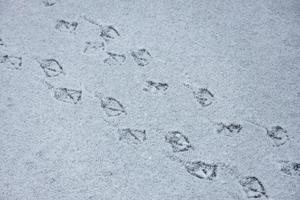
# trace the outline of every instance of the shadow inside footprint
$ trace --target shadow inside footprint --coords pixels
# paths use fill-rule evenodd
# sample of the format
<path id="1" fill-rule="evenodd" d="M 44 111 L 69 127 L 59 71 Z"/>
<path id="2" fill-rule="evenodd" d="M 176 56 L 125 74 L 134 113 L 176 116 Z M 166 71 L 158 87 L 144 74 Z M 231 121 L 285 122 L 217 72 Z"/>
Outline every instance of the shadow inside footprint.
<path id="1" fill-rule="evenodd" d="M 217 177 L 217 168 L 218 168 L 217 164 L 214 164 L 206 163 L 202 161 L 195 161 L 186 164 L 185 167 L 188 173 L 198 178 L 203 179 L 212 180 Z"/>
<path id="2" fill-rule="evenodd" d="M 42 2 L 46 8 L 47 7 L 54 6 L 55 5 L 57 0 L 43 0 Z"/>
<path id="3" fill-rule="evenodd" d="M 77 90 L 65 88 L 55 88 L 54 91 L 54 97 L 56 100 L 68 103 L 76 104 L 81 101 L 82 96 L 82 92 L 81 90 Z"/>
<path id="4" fill-rule="evenodd" d="M 85 43 L 85 47 L 83 51 L 84 54 L 95 54 L 95 55 L 99 53 L 99 51 L 103 51 L 105 50 L 105 46 L 104 42 L 94 41 L 95 42 L 88 41 L 86 42 Z"/>
<path id="5" fill-rule="evenodd" d="M 300 163 L 289 161 L 280 161 L 281 167 L 280 171 L 287 175 L 292 176 L 300 176 Z"/>
<path id="6" fill-rule="evenodd" d="M 123 64 L 126 60 L 126 56 L 123 54 L 119 54 L 115 53 L 107 52 L 107 54 L 109 57 L 103 60 L 104 63 L 110 65 L 110 66 Z"/>
<path id="7" fill-rule="evenodd" d="M 263 185 L 259 179 L 253 176 L 247 176 L 240 179 L 239 182 L 242 187 L 248 198 L 259 198 L 264 197 L 268 198 L 268 196 L 266 193 L 265 187 Z"/>
<path id="8" fill-rule="evenodd" d="M 0 58 L 0 64 L 5 64 L 8 69 L 19 70 L 23 69 L 22 68 L 22 57 L 14 56 L 5 55 Z"/>
<path id="9" fill-rule="evenodd" d="M 275 146 L 279 147 L 279 146 L 283 145 L 288 142 L 289 138 L 288 133 L 287 135 L 287 130 L 284 129 L 280 126 L 272 126 L 274 127 L 270 127 L 272 128 L 267 130 L 267 135 L 271 138 L 275 145 Z"/>
<path id="10" fill-rule="evenodd" d="M 165 141 L 171 145 L 173 152 L 182 152 L 187 151 L 194 148 L 192 146 L 190 143 L 189 139 L 184 135 L 181 132 L 177 131 L 171 131 L 173 132 L 169 132 L 166 136 L 165 134 Z"/>
<path id="11" fill-rule="evenodd" d="M 40 64 L 40 66 L 43 70 L 47 77 L 55 77 L 61 75 L 59 74 L 64 74 L 64 72 L 63 68 L 57 60 L 53 59 L 44 59 L 40 61 L 38 61 Z"/>
<path id="12" fill-rule="evenodd" d="M 163 92 L 167 90 L 169 86 L 167 83 L 158 82 L 150 80 L 148 80 L 147 82 L 146 80 L 146 85 L 147 83 L 146 87 L 143 88 L 144 91 L 154 93 L 159 92 Z"/>
<path id="13" fill-rule="evenodd" d="M 207 89 L 205 88 L 201 88 L 195 91 L 193 91 L 193 94 L 198 103 L 203 107 L 205 107 L 209 106 L 213 103 L 214 99 L 214 95 Z"/>
<path id="14" fill-rule="evenodd" d="M 101 99 L 101 106 L 105 112 L 108 117 L 119 116 L 122 114 L 125 114 L 126 116 L 126 112 L 124 107 L 119 101 L 112 97 L 105 97 Z"/>
<path id="15" fill-rule="evenodd" d="M 139 144 L 145 141 L 146 139 L 146 132 L 145 130 L 135 129 L 126 128 L 124 129 L 120 129 L 119 131 L 120 137 L 119 135 L 119 140 L 126 140 L 128 143 Z"/>
<path id="16" fill-rule="evenodd" d="M 119 32 L 112 26 L 110 25 L 108 26 L 101 26 L 101 30 L 100 37 L 104 39 L 104 41 L 108 42 L 109 41 L 114 39 L 120 36 Z"/>
<path id="17" fill-rule="evenodd" d="M 75 32 L 75 31 L 77 28 L 79 24 L 77 23 L 79 22 L 72 21 L 74 22 L 69 22 L 65 20 L 58 20 L 56 25 L 55 28 L 56 29 L 62 32 L 65 31 L 67 31 L 71 33 Z"/>
<path id="18" fill-rule="evenodd" d="M 149 64 L 151 59 L 152 59 L 152 57 L 150 53 L 145 49 L 137 49 L 139 50 L 131 51 L 131 55 L 133 58 L 136 64 L 140 66 L 145 66 Z"/>
<path id="19" fill-rule="evenodd" d="M 228 136 L 234 135 L 239 133 L 242 129 L 243 128 L 241 124 L 233 123 L 227 124 L 220 122 L 222 123 L 218 123 L 219 129 L 218 127 L 217 133 L 223 133 Z"/>

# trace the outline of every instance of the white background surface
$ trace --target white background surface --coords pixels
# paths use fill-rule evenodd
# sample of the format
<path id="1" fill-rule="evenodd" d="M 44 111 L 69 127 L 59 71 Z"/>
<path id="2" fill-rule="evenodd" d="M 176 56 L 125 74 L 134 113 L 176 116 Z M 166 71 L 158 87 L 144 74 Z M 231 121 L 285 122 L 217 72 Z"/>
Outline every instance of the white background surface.
<path id="1" fill-rule="evenodd" d="M 108 199 L 125 200 L 151 199 L 156 200 L 248 199 L 236 180 L 221 177 L 214 181 L 203 180 L 190 175 L 180 163 L 170 160 L 168 155 L 175 155 L 185 160 L 203 160 L 209 162 L 223 162 L 236 167 L 242 174 L 256 176 L 262 181 L 271 200 L 300 200 L 300 177 L 282 174 L 276 164 L 278 160 L 300 161 L 300 100 L 300 53 L 300 2 L 296 0 L 231 1 L 227 0 L 154 0 L 150 1 L 136 0 L 103 1 L 89 0 L 57 0 L 55 5 L 47 7 L 39 0 L 0 0 L 0 37 L 5 45 L 0 46 L 1 55 L 23 56 L 22 70 L 10 70 L 4 62 L 0 66 L 0 200 L 48 200 L 52 199 L 61 200 L 104 200 Z M 106 44 L 105 50 L 91 55 L 84 54 L 85 42 L 100 40 L 98 28 L 84 20 L 83 16 L 89 17 L 104 25 L 113 25 L 121 36 Z M 57 101 L 44 84 L 45 80 L 57 87 L 83 89 L 82 100 L 77 105 Z M 98 99 L 94 97 L 93 92 L 100 92 L 106 96 L 111 96 L 122 102 L 128 115 L 112 118 L 107 117 Z M 177 130 L 185 134 L 195 148 L 191 151 L 174 153 L 164 138 L 167 132 Z M 287 130 L 290 140 L 286 145 L 275 147 L 262 128 L 246 122 L 247 120 L 269 127 L 279 125 Z M 47 78 L 35 59 L 55 58 L 63 67 L 66 74 L 53 78 Z M 146 129 L 148 139 L 137 145 L 119 139 L 118 128 L 128 128 Z M 215 100 L 211 106 L 203 107 L 196 101 L 191 90 L 184 86 L 185 82 L 199 88 L 207 88 L 214 94 Z M 215 132 L 215 124 L 211 122 L 235 122 L 243 125 L 241 133 L 229 137 Z M 146 48 L 153 55 L 150 64 L 143 67 L 137 65 L 129 54 L 131 50 Z M 147 79 L 168 83 L 169 87 L 166 92 L 151 93 L 143 91 Z M 110 66 L 104 63 L 105 51 L 114 52 L 127 55 L 125 63 Z M 58 19 L 79 22 L 75 33 L 54 29 Z"/>

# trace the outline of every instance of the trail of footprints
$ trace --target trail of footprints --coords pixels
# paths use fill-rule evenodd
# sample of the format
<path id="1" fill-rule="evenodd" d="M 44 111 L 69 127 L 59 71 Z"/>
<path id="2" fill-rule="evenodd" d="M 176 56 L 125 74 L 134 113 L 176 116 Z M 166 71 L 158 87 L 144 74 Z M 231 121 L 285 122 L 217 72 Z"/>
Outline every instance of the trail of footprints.
<path id="1" fill-rule="evenodd" d="M 110 66 L 119 65 L 121 65 L 125 63 L 129 56 L 131 56 L 136 64 L 139 66 L 145 66 L 151 63 L 152 57 L 149 51 L 144 48 L 132 50 L 127 54 L 128 53 L 112 52 L 106 51 L 105 50 L 107 45 L 109 45 L 110 41 L 120 37 L 121 36 L 117 29 L 114 26 L 110 25 L 102 25 L 97 22 L 94 20 L 86 16 L 83 16 L 83 19 L 88 22 L 98 27 L 100 32 L 99 36 L 102 40 L 101 42 L 97 41 L 91 42 L 92 41 L 87 41 L 83 53 L 88 54 L 88 50 L 93 50 L 94 52 L 105 51 L 105 52 L 106 54 L 106 58 L 102 61 L 106 64 Z M 96 52 L 95 55 L 97 54 Z"/>
<path id="2" fill-rule="evenodd" d="M 255 176 L 242 175 L 233 167 L 227 165 L 227 164 L 219 162 L 208 162 L 200 160 L 192 161 L 187 161 L 180 158 L 176 156 L 171 155 L 168 157 L 172 160 L 182 164 L 188 174 L 194 177 L 202 180 L 213 181 L 220 181 L 221 177 L 231 176 L 235 179 L 237 183 L 244 192 L 246 197 L 250 199 L 253 198 L 260 199 L 260 198 L 264 199 L 268 199 L 269 197 L 266 191 L 264 184 Z"/>
<path id="3" fill-rule="evenodd" d="M 171 153 L 168 157 L 172 160 L 181 164 L 189 175 L 199 179 L 210 181 L 217 181 L 220 173 L 226 173 L 234 177 L 244 192 L 245 196 L 250 199 L 254 199 L 269 198 L 266 190 L 262 181 L 255 176 L 244 176 L 226 164 L 222 163 L 207 162 L 202 160 L 188 161 L 182 159 L 178 155 L 192 151 L 196 148 L 185 134 L 177 130 L 175 131 L 168 131 L 164 136 L 164 140 L 166 144 L 170 149 Z M 122 36 L 115 27 L 111 25 L 102 25 L 94 20 L 84 16 L 85 21 L 99 27 L 99 38 L 94 41 L 86 41 L 83 51 L 84 54 L 91 54 L 98 55 L 100 51 L 105 51 L 110 41 Z M 131 50 L 128 54 L 124 53 L 110 52 L 106 51 L 106 58 L 104 58 L 103 63 L 110 66 L 121 65 L 125 63 L 129 55 L 138 67 L 144 67 L 150 64 L 153 58 L 149 51 L 142 47 L 141 49 Z M 79 89 L 60 87 L 56 87 L 45 81 L 48 89 L 52 94 L 53 98 L 57 101 L 74 105 L 80 103 L 82 99 L 83 91 Z M 108 97 L 102 94 L 94 94 L 100 101 L 100 107 L 107 118 L 115 118 L 127 115 L 126 107 L 120 101 L 113 97 Z M 56 58 L 45 58 L 36 60 L 47 79 L 55 78 L 67 75 L 64 68 Z M 119 140 L 134 145 L 141 145 L 147 142 L 147 131 L 143 129 L 127 128 L 118 128 Z M 279 125 L 268 128 L 262 125 L 253 122 L 249 122 L 264 129 L 267 136 L 276 148 L 285 145 L 289 140 L 288 131 Z M 212 91 L 206 88 L 195 88 L 188 84 L 184 84 L 191 92 L 195 100 L 201 108 L 206 109 L 213 105 L 215 101 L 215 96 Z M 231 123 L 218 122 L 213 124 L 217 126 L 217 134 L 223 134 L 227 136 L 234 136 L 241 133 L 244 129 L 241 124 L 233 122 Z M 23 63 L 22 56 L 5 54 L 0 56 L 0 65 L 4 66 L 9 69 L 18 70 L 22 70 Z M 288 176 L 300 177 L 300 163 L 292 161 L 285 160 L 283 161 L 278 161 L 281 173 Z M 166 92 L 170 87 L 169 83 L 152 80 L 147 80 L 142 90 L 154 95 Z M 69 21 L 62 19 L 56 21 L 55 29 L 61 32 L 74 33 L 80 24 L 75 21 Z M 45 7 L 51 7 L 57 4 L 58 0 L 43 0 L 42 3 Z M 0 37 L 0 48 L 5 48 L 7 43 Z"/>

